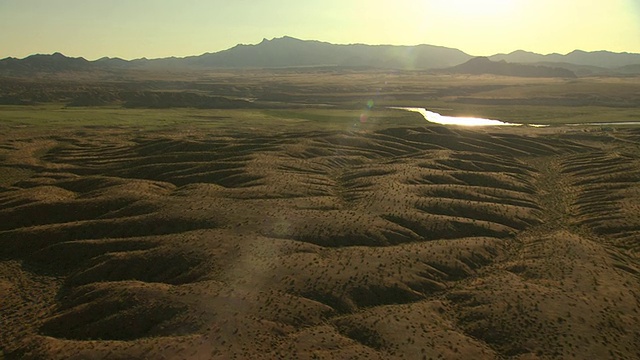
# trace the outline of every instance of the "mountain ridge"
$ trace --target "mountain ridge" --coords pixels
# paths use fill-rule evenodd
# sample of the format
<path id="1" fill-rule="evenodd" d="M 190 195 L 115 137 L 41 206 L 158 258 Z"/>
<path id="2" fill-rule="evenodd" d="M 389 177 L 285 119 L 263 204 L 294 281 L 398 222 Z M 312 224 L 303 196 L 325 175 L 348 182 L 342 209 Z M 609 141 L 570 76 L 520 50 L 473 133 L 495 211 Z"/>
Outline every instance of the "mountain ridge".
<path id="1" fill-rule="evenodd" d="M 387 69 L 416 70 L 428 70 L 448 68 L 460 65 L 476 57 L 454 48 L 424 44 L 418 45 L 392 45 L 336 44 L 315 40 L 303 40 L 288 36 L 270 39 L 265 38 L 258 44 L 238 44 L 226 50 L 182 57 L 170 57 L 151 59 L 143 58 L 128 60 L 116 57 L 105 57 L 95 60 L 87 60 L 82 57 L 68 57 L 58 52 L 51 54 L 34 54 L 21 59 L 10 57 L 0 60 L 0 73 L 51 72 L 105 69 L 161 69 L 260 68 L 336 66 L 341 67 L 369 67 Z M 633 73 L 640 63 L 640 54 L 626 52 L 618 53 L 603 50 L 591 52 L 576 50 L 564 55 L 556 53 L 543 55 L 523 50 L 517 50 L 507 54 L 496 54 L 485 58 L 494 62 L 503 60 L 508 62 L 540 66 L 549 66 L 567 69 L 581 75 L 616 72 L 626 74 Z"/>
<path id="2" fill-rule="evenodd" d="M 575 73 L 562 67 L 556 67 L 515 63 L 511 63 L 504 60 L 497 61 L 493 61 L 486 57 L 476 57 L 462 64 L 445 69 L 440 70 L 437 72 L 445 73 L 474 74 L 478 75 L 483 74 L 489 74 L 505 76 L 528 77 L 541 77 L 574 78 L 578 77 Z"/>
<path id="3" fill-rule="evenodd" d="M 590 51 L 591 52 L 576 49 L 564 55 L 557 53 L 553 53 L 544 55 L 522 50 L 517 50 L 508 54 L 498 54 L 489 56 L 489 60 L 496 61 L 505 60 L 509 62 L 528 63 L 536 63 L 540 62 L 555 63 L 568 63 L 576 65 L 601 67 L 610 69 L 633 65 L 640 63 L 640 54 L 625 52 L 618 53 L 604 50 Z"/>

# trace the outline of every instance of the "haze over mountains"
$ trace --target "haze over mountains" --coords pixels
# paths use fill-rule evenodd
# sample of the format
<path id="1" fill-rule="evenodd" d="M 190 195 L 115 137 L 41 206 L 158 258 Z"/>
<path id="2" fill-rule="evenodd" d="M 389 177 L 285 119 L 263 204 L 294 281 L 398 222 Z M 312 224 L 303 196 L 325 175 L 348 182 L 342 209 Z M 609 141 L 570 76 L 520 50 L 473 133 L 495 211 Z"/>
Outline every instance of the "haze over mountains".
<path id="1" fill-rule="evenodd" d="M 33 55 L 23 59 L 7 58 L 0 60 L 0 74 L 8 75 L 35 72 L 81 71 L 103 69 L 166 69 L 181 70 L 227 68 L 277 68 L 300 67 L 361 67 L 406 70 L 423 70 L 446 69 L 450 72 L 481 73 L 483 66 L 493 69 L 490 73 L 520 76 L 521 69 L 527 77 L 536 74 L 543 76 L 567 76 L 599 74 L 640 74 L 640 54 L 628 53 L 615 53 L 606 51 L 588 52 L 577 50 L 565 55 L 557 54 L 543 55 L 519 50 L 508 54 L 497 54 L 455 69 L 475 57 L 457 49 L 430 45 L 405 46 L 352 44 L 340 45 L 312 40 L 301 40 L 286 36 L 281 38 L 265 39 L 257 45 L 239 45 L 223 51 L 181 58 L 144 59 L 128 60 L 106 57 L 91 62 L 82 58 L 71 58 L 59 53 L 48 55 Z M 506 63 L 519 63 L 536 66 L 537 70 L 524 67 L 516 67 Z M 490 64 L 489 59 L 497 64 Z"/>
<path id="2" fill-rule="evenodd" d="M 578 77 L 574 72 L 560 66 L 551 67 L 547 66 L 533 65 L 517 63 L 509 63 L 504 60 L 496 61 L 492 61 L 486 57 L 476 57 L 464 63 L 450 68 L 439 70 L 439 72 L 448 73 L 477 74 L 489 74 L 506 76 L 529 77 L 549 77 L 572 78 Z"/>

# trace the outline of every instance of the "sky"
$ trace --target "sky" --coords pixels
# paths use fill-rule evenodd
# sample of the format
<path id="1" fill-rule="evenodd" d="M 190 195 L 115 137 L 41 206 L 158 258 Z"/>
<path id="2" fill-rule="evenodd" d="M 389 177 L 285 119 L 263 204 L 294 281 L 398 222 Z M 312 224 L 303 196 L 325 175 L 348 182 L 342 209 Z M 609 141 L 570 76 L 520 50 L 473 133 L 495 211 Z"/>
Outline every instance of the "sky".
<path id="1" fill-rule="evenodd" d="M 22 58 L 32 54 L 60 52 L 66 55 L 94 60 L 106 56 L 126 59 L 197 55 L 227 49 L 239 44 L 257 44 L 264 38 L 290 36 L 306 40 L 318 40 L 340 44 L 356 43 L 406 45 L 428 44 L 456 48 L 476 57 L 524 50 L 540 53 L 567 53 L 577 49 L 588 51 L 603 50 L 640 53 L 640 0 L 290 0 L 0 0 L 0 58 L 11 57 Z"/>

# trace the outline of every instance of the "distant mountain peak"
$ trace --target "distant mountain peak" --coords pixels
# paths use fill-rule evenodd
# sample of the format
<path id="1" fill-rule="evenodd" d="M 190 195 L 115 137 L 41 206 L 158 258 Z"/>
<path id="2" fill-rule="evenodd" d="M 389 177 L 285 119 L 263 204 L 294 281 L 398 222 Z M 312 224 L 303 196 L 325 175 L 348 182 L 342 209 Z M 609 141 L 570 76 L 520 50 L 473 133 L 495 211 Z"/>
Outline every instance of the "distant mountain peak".
<path id="1" fill-rule="evenodd" d="M 513 55 L 533 55 L 536 53 L 520 49 L 515 51 L 514 51 L 508 54 Z"/>
<path id="2" fill-rule="evenodd" d="M 312 42 L 308 40 L 303 40 L 289 36 L 285 35 L 286 36 L 279 37 L 275 37 L 270 39 L 264 38 L 263 39 L 260 43 L 261 44 L 265 43 L 284 42 Z"/>
<path id="3" fill-rule="evenodd" d="M 488 57 L 484 56 L 476 56 L 478 57 L 474 57 L 467 62 L 468 63 L 474 64 L 475 63 L 490 63 L 492 62 Z"/>
<path id="4" fill-rule="evenodd" d="M 274 38 L 273 40 L 291 41 L 305 41 L 294 37 L 293 37 L 285 35 L 279 38 Z"/>

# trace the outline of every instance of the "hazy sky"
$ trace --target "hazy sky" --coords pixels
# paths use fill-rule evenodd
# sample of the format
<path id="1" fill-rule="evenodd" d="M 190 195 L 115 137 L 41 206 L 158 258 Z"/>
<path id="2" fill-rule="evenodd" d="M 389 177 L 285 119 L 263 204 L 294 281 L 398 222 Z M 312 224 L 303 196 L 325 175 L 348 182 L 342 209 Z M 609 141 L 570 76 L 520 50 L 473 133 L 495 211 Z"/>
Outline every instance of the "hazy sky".
<path id="1" fill-rule="evenodd" d="M 575 49 L 640 52 L 640 0 L 350 0 L 0 0 L 0 58 L 11 56 L 21 58 L 31 54 L 61 52 L 69 56 L 80 56 L 91 59 L 107 56 L 129 59 L 143 57 L 150 58 L 195 55 L 227 49 L 239 43 L 254 44 L 265 38 L 288 36 L 338 43 L 392 44 L 403 45 L 429 44 L 458 48 L 472 55 L 488 55 L 522 49 L 542 53 L 566 53 Z"/>

